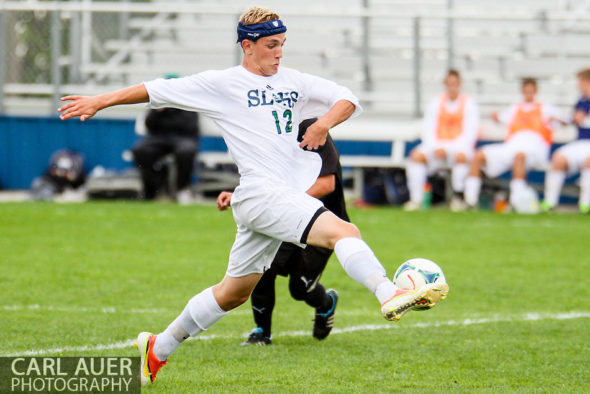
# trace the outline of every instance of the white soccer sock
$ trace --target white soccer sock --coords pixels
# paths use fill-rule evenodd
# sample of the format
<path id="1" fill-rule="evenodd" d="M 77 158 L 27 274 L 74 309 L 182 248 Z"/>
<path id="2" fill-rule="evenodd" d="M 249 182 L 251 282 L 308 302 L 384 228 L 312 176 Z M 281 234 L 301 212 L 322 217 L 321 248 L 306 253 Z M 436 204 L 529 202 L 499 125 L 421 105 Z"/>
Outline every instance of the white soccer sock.
<path id="1" fill-rule="evenodd" d="M 482 182 L 480 177 L 469 176 L 465 182 L 465 201 L 468 205 L 473 206 L 478 206 L 479 196 Z"/>
<path id="2" fill-rule="evenodd" d="M 169 325 L 165 331 L 157 335 L 156 341 L 154 345 L 154 353 L 158 359 L 162 361 L 167 359 L 172 352 L 189 336 L 195 336 L 201 332 L 206 330 L 216 322 L 228 313 L 221 309 L 214 297 L 212 287 L 210 287 L 195 296 L 189 301 L 180 315 Z"/>
<path id="3" fill-rule="evenodd" d="M 550 170 L 546 175 L 545 187 L 544 200 L 552 207 L 558 205 L 560 193 L 566 176 L 564 171 Z"/>
<path id="4" fill-rule="evenodd" d="M 388 280 L 383 282 L 378 285 L 374 294 L 377 298 L 381 305 L 393 297 L 399 288 L 392 282 L 392 281 Z"/>
<path id="5" fill-rule="evenodd" d="M 410 195 L 410 201 L 420 204 L 423 200 L 424 186 L 426 182 L 427 176 L 427 168 L 425 164 L 421 163 L 411 162 L 411 161 L 407 164 L 406 171 L 408 187 Z"/>
<path id="6" fill-rule="evenodd" d="M 347 237 L 339 240 L 334 247 L 334 251 L 345 271 L 349 276 L 369 289 L 378 299 L 380 303 L 387 301 L 395 294 L 397 287 L 387 278 L 385 269 L 376 257 L 368 245 L 360 239 L 351 237 Z"/>
<path id="7" fill-rule="evenodd" d="M 469 165 L 464 163 L 458 163 L 453 166 L 452 170 L 451 179 L 452 188 L 454 192 L 460 193 L 464 192 L 466 179 L 468 175 L 469 171 Z"/>
<path id="8" fill-rule="evenodd" d="M 581 170 L 580 181 L 580 190 L 579 205 L 590 205 L 590 168 L 585 168 Z"/>
<path id="9" fill-rule="evenodd" d="M 509 200 L 510 200 L 510 204 L 514 206 L 519 199 L 523 192 L 526 190 L 527 186 L 526 181 L 523 179 L 513 179 L 510 181 L 510 185 L 509 187 L 510 191 L 510 195 Z"/>

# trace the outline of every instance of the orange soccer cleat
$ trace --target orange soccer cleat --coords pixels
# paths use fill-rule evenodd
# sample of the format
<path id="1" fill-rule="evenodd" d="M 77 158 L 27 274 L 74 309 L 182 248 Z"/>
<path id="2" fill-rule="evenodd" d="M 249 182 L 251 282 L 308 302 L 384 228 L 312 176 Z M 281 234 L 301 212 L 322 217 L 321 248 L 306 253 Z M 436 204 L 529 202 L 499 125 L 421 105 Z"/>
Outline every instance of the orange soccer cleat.
<path id="1" fill-rule="evenodd" d="M 167 360 L 161 361 L 156 357 L 153 351 L 154 343 L 155 345 L 156 335 L 148 332 L 140 332 L 134 346 L 139 350 L 141 359 L 140 362 L 140 379 L 141 387 L 148 383 L 148 379 L 153 383 L 159 370 L 167 363 Z"/>

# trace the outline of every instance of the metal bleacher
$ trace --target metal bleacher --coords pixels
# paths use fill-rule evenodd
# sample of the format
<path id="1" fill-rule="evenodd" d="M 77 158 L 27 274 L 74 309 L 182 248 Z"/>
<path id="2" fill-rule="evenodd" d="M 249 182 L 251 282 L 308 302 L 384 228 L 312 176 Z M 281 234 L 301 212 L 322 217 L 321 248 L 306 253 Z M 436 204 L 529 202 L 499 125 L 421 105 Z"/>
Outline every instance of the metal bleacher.
<path id="1" fill-rule="evenodd" d="M 281 12 L 289 27 L 288 40 L 285 49 L 284 65 L 329 78 L 349 87 L 360 96 L 367 113 L 364 118 L 373 117 L 391 122 L 416 119 L 430 98 L 439 92 L 441 78 L 447 68 L 452 66 L 462 71 L 464 78 L 464 89 L 477 98 L 484 116 L 511 103 L 518 97 L 519 81 L 522 77 L 533 76 L 539 79 L 541 98 L 568 111 L 577 96 L 575 71 L 590 65 L 590 49 L 584 44 L 590 36 L 590 27 L 583 1 L 520 1 L 517 5 L 507 0 L 493 2 L 460 0 L 450 1 L 427 0 L 401 1 L 372 0 L 365 9 L 360 2 L 343 2 L 331 0 L 321 2 L 299 1 L 296 9 L 283 3 L 274 7 Z M 250 2 L 222 0 L 193 2 L 206 12 L 138 14 L 127 19 L 131 40 L 111 39 L 104 42 L 104 47 L 114 57 L 121 53 L 129 53 L 126 61 L 119 64 L 86 64 L 82 69 L 89 79 L 102 83 L 123 85 L 144 81 L 172 71 L 185 75 L 213 68 L 223 68 L 238 64 L 241 54 L 235 43 L 234 23 L 241 12 Z M 493 136 L 495 131 L 492 127 L 486 134 Z M 169 2 L 153 1 L 161 6 Z M 133 41 L 133 36 L 146 38 Z M 415 37 L 417 30 L 419 34 L 418 44 Z"/>
<path id="2" fill-rule="evenodd" d="M 512 102 L 518 92 L 518 80 L 524 76 L 539 77 L 541 97 L 567 109 L 576 97 L 575 71 L 590 64 L 590 51 L 586 43 L 590 35 L 589 0 L 525 0 L 517 2 L 506 0 L 387 0 L 323 1 L 301 0 L 297 2 L 276 1 L 266 5 L 281 13 L 289 28 L 283 65 L 332 79 L 349 87 L 360 96 L 369 114 L 384 114 L 399 118 L 417 117 L 431 97 L 440 91 L 440 79 L 450 65 L 463 71 L 465 89 L 477 98 L 484 114 Z M 171 71 L 185 75 L 213 68 L 219 69 L 238 64 L 241 52 L 235 43 L 235 24 L 239 14 L 252 3 L 242 0 L 201 0 L 178 2 L 158 0 L 107 2 L 87 0 L 83 2 L 25 2 L 19 9 L 61 9 L 62 24 L 71 23 L 73 12 L 80 11 L 87 34 L 82 34 L 82 45 L 90 54 L 80 59 L 78 80 L 62 80 L 59 90 L 64 93 L 102 91 L 155 78 Z M 26 111 L 26 99 L 36 100 L 56 90 L 50 83 L 26 84 L 8 80 L 4 84 L 6 113 L 12 110 Z M 122 21 L 124 34 L 113 34 L 100 30 L 114 19 Z M 67 69 L 71 64 L 74 50 L 61 51 L 60 64 Z"/>
<path id="3" fill-rule="evenodd" d="M 342 140 L 385 141 L 393 144 L 390 157 L 373 158 L 343 157 L 343 162 L 359 168 L 374 163 L 403 165 L 403 150 L 399 145 L 419 137 L 421 112 L 431 98 L 440 92 L 443 75 L 450 66 L 462 71 L 464 90 L 474 96 L 484 119 L 482 133 L 485 139 L 499 139 L 504 131 L 485 120 L 489 113 L 503 108 L 519 98 L 519 80 L 529 75 L 539 79 L 540 98 L 569 111 L 577 96 L 575 72 L 590 65 L 590 0 L 495 0 L 383 0 L 325 1 L 301 0 L 296 2 L 278 1 L 260 3 L 280 12 L 288 27 L 283 65 L 331 79 L 352 89 L 361 99 L 366 114 L 341 127 L 335 137 Z M 38 113 L 43 106 L 53 113 L 57 95 L 66 93 L 95 94 L 152 79 L 171 72 L 187 75 L 205 70 L 230 67 L 240 62 L 241 52 L 235 41 L 235 24 L 240 14 L 253 3 L 245 0 L 201 0 L 178 2 L 159 0 L 108 2 L 87 0 L 79 2 L 0 1 L 0 10 L 59 10 L 62 24 L 69 26 L 70 35 L 75 36 L 73 17 L 79 13 L 81 22 L 79 46 L 88 53 L 76 62 L 73 47 L 61 49 L 59 60 L 65 79 L 36 83 L 7 80 L 3 83 L 5 113 Z M 142 105 L 105 110 L 101 116 L 132 118 L 145 109 Z M 573 130 L 567 128 L 556 132 L 557 141 L 562 142 L 572 138 Z M 226 161 L 227 157 L 217 152 L 202 158 L 213 163 Z M 204 122 L 204 134 L 218 137 L 219 133 L 211 122 Z M 118 24 L 118 32 L 108 31 L 105 27 Z M 76 63 L 80 70 L 70 72 Z"/>
<path id="4" fill-rule="evenodd" d="M 541 97 L 564 108 L 569 107 L 576 97 L 575 72 L 590 63 L 590 51 L 585 44 L 589 38 L 590 24 L 575 23 L 574 2 L 556 1 L 520 1 L 516 7 L 513 2 L 503 0 L 494 2 L 458 0 L 451 2 L 427 0 L 407 1 L 382 1 L 368 1 L 370 17 L 368 21 L 369 47 L 367 57 L 368 71 L 363 69 L 363 18 L 355 16 L 362 12 L 361 2 L 299 1 L 296 9 L 281 5 L 274 7 L 284 14 L 289 30 L 283 64 L 335 80 L 353 89 L 363 100 L 370 112 L 405 117 L 416 116 L 416 77 L 415 16 L 420 16 L 419 69 L 419 109 L 440 89 L 440 78 L 450 64 L 463 71 L 465 90 L 476 96 L 485 113 L 512 102 L 518 93 L 518 80 L 525 76 L 539 77 Z M 239 52 L 235 44 L 234 24 L 240 11 L 248 6 L 248 1 L 194 1 L 205 9 L 234 9 L 235 13 L 201 14 L 195 13 L 142 15 L 129 18 L 128 27 L 131 34 L 140 34 L 143 29 L 150 28 L 148 38 L 132 45 L 127 62 L 104 69 L 104 64 L 89 64 L 82 68 L 88 76 L 111 83 L 134 83 L 153 78 L 172 70 L 184 75 L 212 68 L 226 68 L 239 62 Z M 129 40 L 112 39 L 105 42 L 103 47 L 114 55 L 129 47 Z M 449 4 L 458 16 L 452 23 L 452 51 L 449 47 L 449 19 L 445 18 Z M 330 17 L 331 10 L 337 10 L 336 16 Z M 571 19 L 564 17 L 570 11 Z"/>

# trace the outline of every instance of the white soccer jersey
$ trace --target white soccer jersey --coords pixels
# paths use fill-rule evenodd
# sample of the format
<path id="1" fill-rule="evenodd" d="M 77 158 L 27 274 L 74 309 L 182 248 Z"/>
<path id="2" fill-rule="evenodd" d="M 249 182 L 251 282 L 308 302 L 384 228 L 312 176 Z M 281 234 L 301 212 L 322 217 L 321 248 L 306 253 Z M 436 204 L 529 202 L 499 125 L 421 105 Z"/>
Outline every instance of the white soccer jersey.
<path id="1" fill-rule="evenodd" d="M 209 71 L 178 79 L 159 79 L 144 83 L 150 98 L 151 108 L 172 107 L 201 112 L 212 118 L 220 128 L 230 153 L 240 172 L 242 186 L 260 184 L 260 182 L 285 183 L 299 191 L 306 191 L 316 180 L 321 167 L 321 159 L 318 154 L 300 149 L 297 139 L 298 124 L 306 118 L 323 115 L 339 100 L 348 100 L 356 106 L 354 117 L 362 111 L 357 99 L 350 90 L 333 82 L 281 66 L 276 74 L 268 77 L 257 75 L 239 65 L 225 70 Z M 234 198 L 241 199 L 246 197 L 243 188 Z"/>

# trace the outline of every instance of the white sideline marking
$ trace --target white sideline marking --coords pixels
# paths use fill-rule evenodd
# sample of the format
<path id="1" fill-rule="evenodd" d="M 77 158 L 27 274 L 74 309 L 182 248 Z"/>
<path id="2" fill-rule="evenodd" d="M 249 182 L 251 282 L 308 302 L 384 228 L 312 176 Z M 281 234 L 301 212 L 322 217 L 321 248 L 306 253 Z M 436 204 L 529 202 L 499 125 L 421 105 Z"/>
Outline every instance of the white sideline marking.
<path id="1" fill-rule="evenodd" d="M 590 318 L 590 312 L 580 312 L 572 311 L 572 312 L 556 314 L 546 313 L 528 313 L 520 315 L 507 316 L 503 317 L 497 314 L 490 317 L 474 318 L 469 318 L 461 320 L 453 320 L 415 323 L 408 325 L 403 325 L 394 323 L 386 324 L 374 324 L 353 326 L 333 329 L 331 335 L 362 331 L 374 331 L 378 330 L 424 328 L 447 326 L 465 326 L 503 322 L 520 322 L 546 320 L 567 320 L 583 318 Z M 31 350 L 14 353 L 4 353 L 0 354 L 1 357 L 34 356 L 66 352 L 84 352 L 126 348 L 132 346 L 135 339 L 129 339 L 129 340 L 106 344 L 78 346 L 68 346 L 57 348 Z M 276 337 L 293 337 L 306 336 L 310 335 L 310 331 L 301 330 L 297 331 L 288 331 L 276 334 Z M 196 340 L 229 339 L 236 338 L 236 335 L 222 335 L 213 334 L 209 335 L 201 335 L 193 339 Z M 247 337 L 249 333 L 245 333 L 239 337 Z"/>

